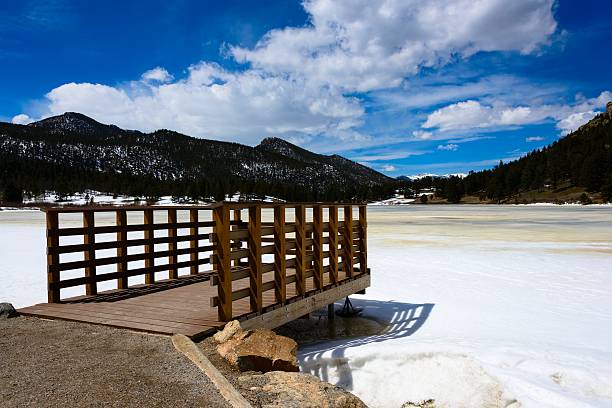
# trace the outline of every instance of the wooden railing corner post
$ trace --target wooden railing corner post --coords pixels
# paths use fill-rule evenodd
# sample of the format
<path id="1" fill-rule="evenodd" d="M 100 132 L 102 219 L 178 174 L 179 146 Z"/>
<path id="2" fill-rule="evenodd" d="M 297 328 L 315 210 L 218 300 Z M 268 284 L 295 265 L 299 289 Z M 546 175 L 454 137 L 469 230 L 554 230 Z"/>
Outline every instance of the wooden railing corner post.
<path id="1" fill-rule="evenodd" d="M 57 268 L 59 263 L 59 256 L 55 251 L 59 245 L 59 236 L 57 235 L 59 226 L 58 213 L 54 211 L 46 211 L 46 217 L 47 261 L 48 303 L 56 303 L 60 302 L 60 290 L 59 288 L 60 274 Z"/>
<path id="2" fill-rule="evenodd" d="M 154 217 L 153 209 L 149 208 L 144 210 L 144 222 L 145 226 L 144 234 L 144 238 L 147 242 L 144 246 L 145 254 L 150 255 L 145 258 L 145 266 L 148 270 L 145 274 L 145 284 L 151 284 L 155 283 L 155 274 L 152 270 L 154 266 L 154 257 L 153 259 L 154 247 L 153 240 L 154 236 L 154 232 L 153 227 L 154 221 L 153 217 Z"/>
<path id="3" fill-rule="evenodd" d="M 127 248 L 126 244 L 127 238 L 127 212 L 123 209 L 118 209 L 116 212 L 116 226 L 118 227 L 116 235 L 117 242 L 121 243 L 117 247 L 117 257 L 121 259 L 117 262 L 117 271 L 121 276 L 117 279 L 117 289 L 128 289 L 128 278 L 125 274 L 128 268 L 128 264 L 125 258 L 127 255 Z"/>
<path id="4" fill-rule="evenodd" d="M 218 286 L 218 319 L 225 322 L 232 320 L 232 287 L 231 264 L 230 241 L 230 225 L 229 206 L 224 203 L 213 209 L 215 242 L 215 264 L 217 268 Z"/>

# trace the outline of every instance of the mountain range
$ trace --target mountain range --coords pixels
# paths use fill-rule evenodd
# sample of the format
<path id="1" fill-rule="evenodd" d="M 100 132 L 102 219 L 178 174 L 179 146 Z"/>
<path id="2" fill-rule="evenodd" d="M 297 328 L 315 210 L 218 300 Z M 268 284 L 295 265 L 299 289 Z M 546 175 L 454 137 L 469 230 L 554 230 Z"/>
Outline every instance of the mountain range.
<path id="1" fill-rule="evenodd" d="M 226 142 L 196 138 L 165 129 L 149 133 L 122 129 L 113 125 L 102 124 L 82 114 L 69 112 L 26 125 L 0 123 L 0 191 L 5 191 L 5 202 L 16 191 L 24 191 L 28 194 L 36 195 L 46 191 L 54 191 L 64 194 L 90 189 L 112 193 L 144 197 L 154 197 L 163 195 L 186 196 L 199 199 L 216 198 L 238 191 L 260 195 L 266 194 L 289 200 L 302 201 L 320 201 L 361 200 L 381 198 L 389 194 L 397 181 L 372 169 L 337 155 L 324 155 L 313 153 L 279 138 L 267 138 L 255 147 Z"/>

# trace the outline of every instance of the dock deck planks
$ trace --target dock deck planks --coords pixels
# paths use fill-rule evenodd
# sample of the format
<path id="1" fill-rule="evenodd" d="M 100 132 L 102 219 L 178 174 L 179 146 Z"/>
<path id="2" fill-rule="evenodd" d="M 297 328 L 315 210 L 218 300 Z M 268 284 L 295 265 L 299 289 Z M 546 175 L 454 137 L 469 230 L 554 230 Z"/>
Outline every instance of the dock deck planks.
<path id="1" fill-rule="evenodd" d="M 43 303 L 19 309 L 20 314 L 44 318 L 76 321 L 168 335 L 182 334 L 195 339 L 206 337 L 224 326 L 225 322 L 219 321 L 217 308 L 211 306 L 211 298 L 217 295 L 217 287 L 210 284 L 208 276 L 189 277 L 179 284 L 174 280 L 172 284 L 163 282 L 156 283 L 157 287 L 149 285 L 138 288 L 102 292 L 96 295 L 65 299 L 60 303 Z M 245 320 L 252 315 L 249 298 L 244 298 L 233 302 L 233 319 Z M 276 303 L 274 290 L 263 291 L 262 300 L 264 312 Z M 234 289 L 249 288 L 249 277 L 234 281 Z M 306 292 L 312 292 L 316 289 L 313 277 L 308 277 L 306 281 Z M 287 299 L 297 296 L 295 284 L 287 285 Z M 274 272 L 263 273 L 263 283 L 274 280 Z M 295 275 L 295 270 L 287 268 L 287 276 Z M 324 285 L 330 285 L 329 274 L 326 273 Z M 340 272 L 339 280 L 345 278 L 344 274 Z"/>

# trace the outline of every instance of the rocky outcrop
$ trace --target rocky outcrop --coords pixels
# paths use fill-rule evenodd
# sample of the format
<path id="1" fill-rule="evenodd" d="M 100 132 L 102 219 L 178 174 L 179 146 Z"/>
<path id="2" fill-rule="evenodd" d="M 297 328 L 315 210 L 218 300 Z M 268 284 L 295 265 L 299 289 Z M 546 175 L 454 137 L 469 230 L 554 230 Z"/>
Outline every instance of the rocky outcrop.
<path id="1" fill-rule="evenodd" d="M 18 314 L 15 309 L 11 303 L 0 303 L 0 318 L 9 318 L 17 316 Z"/>
<path id="2" fill-rule="evenodd" d="M 263 374 L 247 375 L 238 378 L 242 387 L 248 388 L 266 397 L 261 402 L 261 406 L 267 408 L 368 408 L 365 404 L 356 396 L 340 388 L 323 381 L 312 375 L 303 373 L 294 373 L 276 371 Z"/>
<path id="3" fill-rule="evenodd" d="M 297 342 L 287 337 L 277 335 L 273 331 L 264 329 L 243 331 L 238 323 L 230 322 L 223 331 L 216 334 L 214 339 L 221 343 L 217 347 L 217 352 L 231 364 L 243 371 L 256 371 L 265 372 L 278 370 L 283 371 L 295 372 L 299 371 L 297 359 Z"/>

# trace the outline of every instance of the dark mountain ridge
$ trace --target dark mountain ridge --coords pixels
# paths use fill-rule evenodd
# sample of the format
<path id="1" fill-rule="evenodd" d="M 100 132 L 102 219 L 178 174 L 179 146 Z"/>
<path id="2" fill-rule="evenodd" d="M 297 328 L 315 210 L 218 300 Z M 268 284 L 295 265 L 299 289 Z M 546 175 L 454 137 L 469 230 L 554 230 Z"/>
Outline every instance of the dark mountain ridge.
<path id="1" fill-rule="evenodd" d="M 339 156 L 327 156 L 313 153 L 278 138 L 266 138 L 256 147 L 227 142 L 195 138 L 165 129 L 149 133 L 122 129 L 116 126 L 102 124 L 82 114 L 70 112 L 26 125 L 0 123 L 0 192 L 7 188 L 24 190 L 34 195 L 50 190 L 68 193 L 92 189 L 111 193 L 144 196 L 172 195 L 199 198 L 218 197 L 237 191 L 262 195 L 266 194 L 290 200 L 304 201 L 317 200 L 363 200 L 383 197 L 393 188 L 395 181 L 383 174 Z"/>

